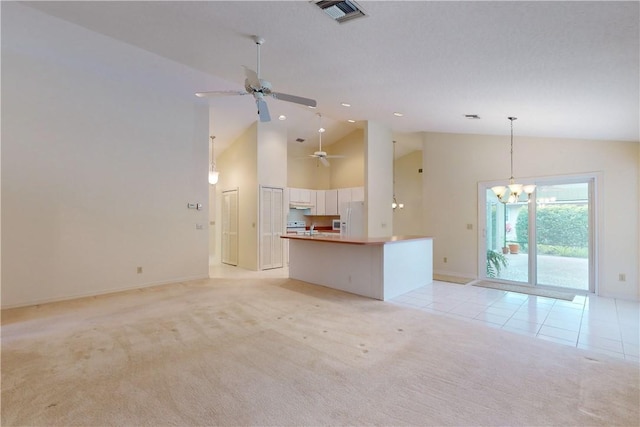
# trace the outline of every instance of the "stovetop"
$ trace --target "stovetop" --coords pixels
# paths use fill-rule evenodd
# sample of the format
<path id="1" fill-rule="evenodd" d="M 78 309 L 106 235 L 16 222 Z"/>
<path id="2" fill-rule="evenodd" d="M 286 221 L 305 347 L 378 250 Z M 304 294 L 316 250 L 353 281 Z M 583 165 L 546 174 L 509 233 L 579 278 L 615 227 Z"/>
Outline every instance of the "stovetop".
<path id="1" fill-rule="evenodd" d="M 288 221 L 287 224 L 287 228 L 306 228 L 306 222 L 304 221 Z"/>

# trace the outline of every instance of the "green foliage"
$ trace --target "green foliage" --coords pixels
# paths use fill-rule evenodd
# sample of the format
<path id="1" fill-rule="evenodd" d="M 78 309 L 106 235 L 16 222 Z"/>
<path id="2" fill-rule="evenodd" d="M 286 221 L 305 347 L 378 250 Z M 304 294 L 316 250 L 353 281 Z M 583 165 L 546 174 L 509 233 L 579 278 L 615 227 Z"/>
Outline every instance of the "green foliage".
<path id="1" fill-rule="evenodd" d="M 506 257 L 501 253 L 491 250 L 487 250 L 487 258 L 486 271 L 487 277 L 497 277 L 500 273 L 501 269 L 507 267 L 508 261 Z"/>
<path id="2" fill-rule="evenodd" d="M 517 240 L 520 244 L 524 252 L 528 249 L 528 209 L 524 207 L 521 207 L 518 212 L 516 223 L 516 232 Z"/>
<path id="3" fill-rule="evenodd" d="M 540 207 L 537 212 L 537 219 L 538 223 L 537 232 L 537 236 L 538 244 L 558 246 L 577 247 L 588 247 L 588 207 L 585 205 L 550 205 L 552 206 Z"/>
<path id="4" fill-rule="evenodd" d="M 551 255 L 567 257 L 582 258 L 588 258 L 588 247 L 576 247 L 564 246 L 542 245 L 538 245 L 538 254 L 547 255 Z"/>
<path id="5" fill-rule="evenodd" d="M 549 205 L 537 208 L 537 239 L 539 253 L 553 255 L 577 257 L 588 257 L 588 207 L 584 205 Z M 525 251 L 528 245 L 528 210 L 522 207 L 518 214 L 516 222 L 516 233 L 518 241 Z"/>

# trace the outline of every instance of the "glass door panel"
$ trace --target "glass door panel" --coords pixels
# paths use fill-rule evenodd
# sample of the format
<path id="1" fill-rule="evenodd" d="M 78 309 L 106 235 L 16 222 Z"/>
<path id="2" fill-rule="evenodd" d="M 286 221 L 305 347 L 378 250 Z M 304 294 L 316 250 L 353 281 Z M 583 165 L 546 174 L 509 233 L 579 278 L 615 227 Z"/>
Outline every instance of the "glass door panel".
<path id="1" fill-rule="evenodd" d="M 528 203 L 524 202 L 520 203 L 504 204 L 499 201 L 491 189 L 486 189 L 486 224 L 485 228 L 486 254 L 486 277 L 518 282 L 529 283 L 528 228 Z"/>
<path id="2" fill-rule="evenodd" d="M 536 207 L 535 220 L 537 284 L 542 285 L 561 287 L 586 291 L 590 290 L 590 270 L 589 266 L 590 250 L 590 189 L 589 182 L 581 182 L 552 185 L 539 185 L 536 190 Z"/>

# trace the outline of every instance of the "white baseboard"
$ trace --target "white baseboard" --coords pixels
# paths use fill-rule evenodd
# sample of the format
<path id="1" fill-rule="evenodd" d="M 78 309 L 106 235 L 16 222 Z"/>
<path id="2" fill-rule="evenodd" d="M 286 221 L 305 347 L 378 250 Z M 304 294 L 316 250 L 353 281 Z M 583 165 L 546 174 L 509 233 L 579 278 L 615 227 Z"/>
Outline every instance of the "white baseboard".
<path id="1" fill-rule="evenodd" d="M 36 299 L 28 302 L 11 305 L 2 305 L 0 308 L 3 310 L 7 309 L 18 308 L 51 303 L 98 296 L 139 289 L 182 282 L 205 279 L 209 278 L 208 273 L 207 275 L 195 276 L 189 276 L 162 281 L 152 282 L 146 283 L 107 289 L 95 292 L 71 294 L 53 298 Z"/>

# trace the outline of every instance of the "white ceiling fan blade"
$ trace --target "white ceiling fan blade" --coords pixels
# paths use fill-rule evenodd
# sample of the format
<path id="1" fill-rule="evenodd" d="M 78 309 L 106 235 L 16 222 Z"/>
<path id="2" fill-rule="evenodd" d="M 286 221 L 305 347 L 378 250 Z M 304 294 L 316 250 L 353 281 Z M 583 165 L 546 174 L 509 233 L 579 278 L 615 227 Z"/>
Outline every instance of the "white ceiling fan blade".
<path id="1" fill-rule="evenodd" d="M 327 167 L 331 165 L 330 164 L 328 160 L 327 161 L 326 157 L 319 157 L 320 163 L 321 161 L 323 165 Z"/>
<path id="2" fill-rule="evenodd" d="M 258 110 L 258 114 L 261 122 L 267 122 L 271 121 L 271 120 L 267 104 L 262 98 L 258 98 L 260 99 L 256 99 L 256 103 Z"/>
<path id="3" fill-rule="evenodd" d="M 279 100 L 296 103 L 299 104 L 311 107 L 316 107 L 317 103 L 315 100 L 298 96 L 281 93 L 272 92 L 270 95 L 275 98 Z"/>
<path id="4" fill-rule="evenodd" d="M 255 89 L 260 89 L 261 85 L 260 80 L 257 73 L 253 70 L 245 66 L 243 66 L 245 73 L 246 78 L 249 83 L 249 85 Z"/>
<path id="5" fill-rule="evenodd" d="M 230 90 L 226 90 L 224 91 L 212 91 L 198 92 L 194 94 L 197 95 L 195 96 L 204 98 L 209 97 L 225 96 L 244 95 L 248 95 L 249 93 L 245 91 Z"/>

